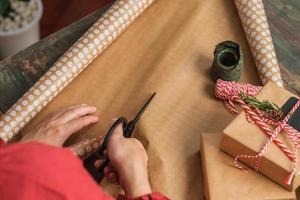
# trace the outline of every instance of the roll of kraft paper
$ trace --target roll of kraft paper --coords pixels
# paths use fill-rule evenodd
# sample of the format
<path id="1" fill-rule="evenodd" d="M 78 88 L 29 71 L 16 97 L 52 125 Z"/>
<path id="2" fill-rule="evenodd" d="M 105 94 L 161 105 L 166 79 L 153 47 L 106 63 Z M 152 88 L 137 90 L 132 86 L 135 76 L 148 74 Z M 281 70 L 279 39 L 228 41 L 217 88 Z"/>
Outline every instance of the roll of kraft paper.
<path id="1" fill-rule="evenodd" d="M 74 79 L 79 75 L 82 70 L 83 70 L 117 38 L 142 12 L 156 0 L 118 0 L 113 5 L 72 47 L 28 90 L 1 118 L 0 123 L 0 136 L 3 141 L 6 142 L 10 140 L 57 95 Z"/>
<path id="2" fill-rule="evenodd" d="M 269 81 L 275 82 L 279 87 L 283 87 L 283 83 L 273 43 L 266 17 L 264 8 L 262 0 L 235 0 L 235 2 L 247 39 L 259 73 L 262 83 L 265 84 Z"/>

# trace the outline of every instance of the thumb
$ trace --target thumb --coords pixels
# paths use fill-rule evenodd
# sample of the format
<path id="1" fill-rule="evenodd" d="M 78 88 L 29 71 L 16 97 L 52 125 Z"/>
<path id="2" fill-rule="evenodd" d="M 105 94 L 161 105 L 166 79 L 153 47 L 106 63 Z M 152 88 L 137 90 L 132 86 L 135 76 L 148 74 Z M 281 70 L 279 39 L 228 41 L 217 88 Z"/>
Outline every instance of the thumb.
<path id="1" fill-rule="evenodd" d="M 115 129 L 110 139 L 109 144 L 114 141 L 117 140 L 124 138 L 123 133 L 123 129 L 122 124 L 119 124 Z M 118 119 L 119 118 L 115 118 L 112 120 L 112 124 L 116 122 Z"/>

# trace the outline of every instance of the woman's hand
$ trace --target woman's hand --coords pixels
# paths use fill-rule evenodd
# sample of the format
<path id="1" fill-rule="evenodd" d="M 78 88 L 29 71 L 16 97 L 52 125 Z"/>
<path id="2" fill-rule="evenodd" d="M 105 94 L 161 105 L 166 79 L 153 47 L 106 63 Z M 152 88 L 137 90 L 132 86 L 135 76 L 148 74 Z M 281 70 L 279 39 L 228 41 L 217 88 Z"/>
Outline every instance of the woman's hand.
<path id="1" fill-rule="evenodd" d="M 124 190 L 127 196 L 135 198 L 141 196 L 151 193 L 151 188 L 149 183 L 147 165 L 148 157 L 146 152 L 143 146 L 137 139 L 133 138 L 125 138 L 123 135 L 123 130 L 121 125 L 119 125 L 111 137 L 108 144 L 108 148 L 106 153 L 111 161 L 110 166 L 105 168 L 104 173 L 108 180 L 114 183 L 120 184 Z M 98 160 L 95 164 L 97 168 L 101 165 L 102 161 Z"/>
<path id="2" fill-rule="evenodd" d="M 131 138 L 125 138 L 123 135 L 123 130 L 120 124 L 112 136 L 108 144 L 107 155 L 111 161 L 111 165 L 105 168 L 105 176 L 112 182 L 119 183 L 124 190 L 127 196 L 133 197 L 137 197 L 151 193 L 150 183 L 149 185 L 147 166 L 148 157 L 142 144 L 137 139 Z M 64 143 L 72 134 L 89 125 L 98 122 L 98 118 L 96 115 L 96 109 L 97 108 L 83 104 L 70 107 L 55 113 L 43 122 L 33 130 L 26 134 L 21 141 L 22 143 L 31 142 L 38 142 L 58 147 L 62 147 Z M 100 166 L 101 161 L 97 161 L 95 166 Z"/>
<path id="3" fill-rule="evenodd" d="M 38 142 L 58 147 L 62 147 L 64 143 L 72 134 L 89 125 L 95 123 L 100 119 L 96 115 L 96 107 L 88 106 L 84 104 L 79 105 L 75 105 L 62 110 L 55 113 L 43 122 L 33 130 L 28 133 L 22 138 L 21 142 L 25 143 L 28 142 Z"/>

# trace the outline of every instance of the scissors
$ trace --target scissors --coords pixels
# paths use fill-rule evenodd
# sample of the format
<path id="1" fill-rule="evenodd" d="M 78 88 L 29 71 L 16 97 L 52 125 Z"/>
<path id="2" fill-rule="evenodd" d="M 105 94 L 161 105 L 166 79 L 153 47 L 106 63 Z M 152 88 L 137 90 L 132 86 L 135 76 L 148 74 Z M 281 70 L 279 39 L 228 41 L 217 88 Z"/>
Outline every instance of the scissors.
<path id="1" fill-rule="evenodd" d="M 98 150 L 91 155 L 86 159 L 84 161 L 84 166 L 93 178 L 97 183 L 100 183 L 104 177 L 104 168 L 108 165 L 110 161 L 109 158 L 108 158 L 104 156 L 104 152 L 107 148 L 107 146 L 111 137 L 114 132 L 114 131 L 121 123 L 123 130 L 123 134 L 125 138 L 129 138 L 131 137 L 136 124 L 156 94 L 157 93 L 153 93 L 151 96 L 140 110 L 136 116 L 135 115 L 134 119 L 128 122 L 126 118 L 124 117 L 119 117 L 113 124 L 110 128 L 105 137 L 102 144 L 101 145 Z M 95 161 L 98 160 L 103 160 L 103 162 L 99 168 L 97 169 L 95 166 Z"/>

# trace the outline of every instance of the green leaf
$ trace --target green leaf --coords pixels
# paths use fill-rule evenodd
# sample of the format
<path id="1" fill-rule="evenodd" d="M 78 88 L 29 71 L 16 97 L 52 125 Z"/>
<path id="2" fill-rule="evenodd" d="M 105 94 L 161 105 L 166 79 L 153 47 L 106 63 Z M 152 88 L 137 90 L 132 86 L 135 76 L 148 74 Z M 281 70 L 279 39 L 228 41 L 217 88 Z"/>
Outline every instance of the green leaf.
<path id="1" fill-rule="evenodd" d="M 7 9 L 9 5 L 9 0 L 0 0 L 0 15 L 3 16 Z"/>
<path id="2" fill-rule="evenodd" d="M 271 103 L 266 100 L 260 101 L 256 98 L 252 96 L 249 96 L 245 93 L 241 92 L 239 95 L 245 103 L 249 105 L 251 108 L 255 108 L 260 110 L 267 114 L 269 117 L 275 120 L 279 120 L 282 118 L 283 114 L 283 112 L 279 106 L 274 103 L 271 102 Z"/>

